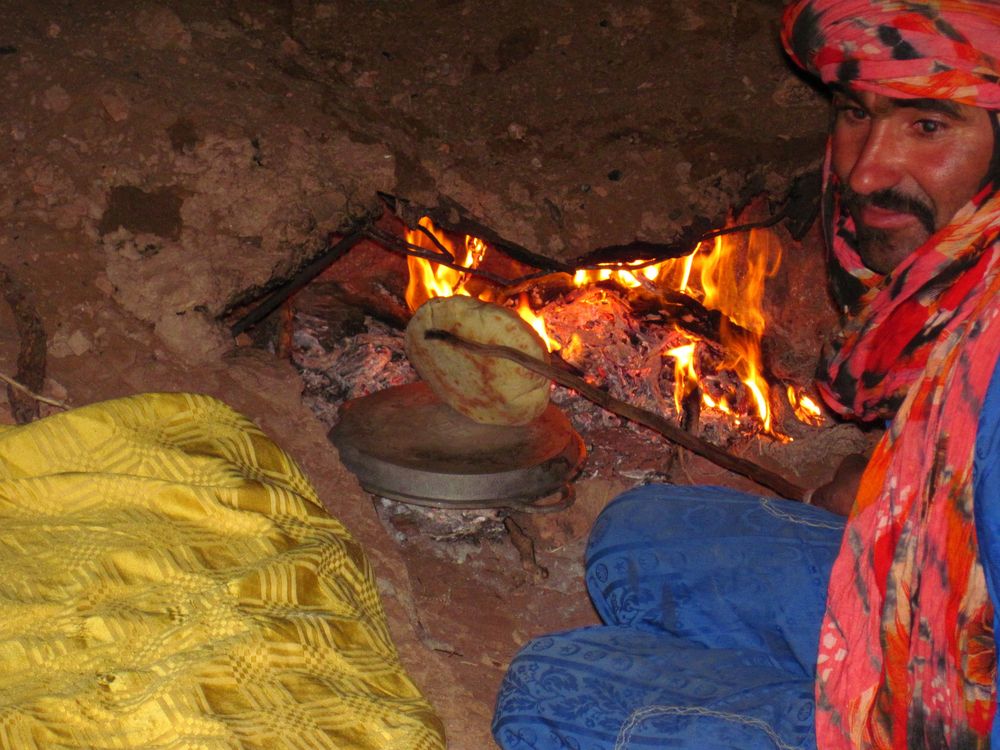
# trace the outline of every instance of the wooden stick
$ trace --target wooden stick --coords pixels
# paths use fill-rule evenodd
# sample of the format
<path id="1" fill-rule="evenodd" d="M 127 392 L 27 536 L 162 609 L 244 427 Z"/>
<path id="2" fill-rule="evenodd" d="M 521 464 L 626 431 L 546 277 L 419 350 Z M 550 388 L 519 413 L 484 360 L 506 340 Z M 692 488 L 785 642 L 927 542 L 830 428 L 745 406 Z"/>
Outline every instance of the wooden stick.
<path id="1" fill-rule="evenodd" d="M 64 401 L 50 398 L 40 394 L 36 393 L 10 376 L 0 373 L 0 381 L 19 391 L 34 400 L 43 403 L 66 410 L 73 408 Z"/>
<path id="2" fill-rule="evenodd" d="M 776 473 L 750 461 L 734 455 L 675 426 L 657 414 L 612 397 L 606 392 L 591 385 L 581 378 L 555 367 L 513 348 L 500 345 L 486 345 L 466 339 L 441 329 L 431 329 L 424 332 L 427 339 L 440 340 L 485 356 L 499 357 L 510 360 L 565 387 L 575 390 L 590 401 L 615 414 L 653 429 L 664 437 L 723 468 L 746 477 L 788 499 L 802 500 L 806 493 L 806 489 L 798 486 Z"/>
<path id="3" fill-rule="evenodd" d="M 260 322 L 283 303 L 356 245 L 366 235 L 362 229 L 355 229 L 334 244 L 328 244 L 319 255 L 280 287 L 271 293 L 264 301 L 235 323 L 230 330 L 232 336 L 236 336 Z"/>

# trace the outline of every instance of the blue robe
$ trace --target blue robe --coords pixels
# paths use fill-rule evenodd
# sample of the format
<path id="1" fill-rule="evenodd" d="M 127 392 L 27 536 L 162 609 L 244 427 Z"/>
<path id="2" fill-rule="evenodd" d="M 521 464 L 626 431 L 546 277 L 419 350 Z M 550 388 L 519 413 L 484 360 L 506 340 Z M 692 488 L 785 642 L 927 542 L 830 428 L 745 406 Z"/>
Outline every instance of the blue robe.
<path id="1" fill-rule="evenodd" d="M 530 641 L 513 660 L 498 695 L 492 732 L 503 750 L 667 750 L 783 750 L 816 748 L 814 683 L 818 640 L 831 568 L 839 548 L 845 519 L 820 509 L 785 500 L 759 497 L 725 488 L 649 485 L 630 490 L 608 505 L 596 522 L 586 551 L 586 580 L 589 594 L 604 624 L 546 636 Z M 992 602 L 1000 593 L 1000 367 L 992 379 L 977 431 L 974 479 L 977 536 Z M 994 723 L 992 746 L 1000 748 L 1000 732 Z"/>

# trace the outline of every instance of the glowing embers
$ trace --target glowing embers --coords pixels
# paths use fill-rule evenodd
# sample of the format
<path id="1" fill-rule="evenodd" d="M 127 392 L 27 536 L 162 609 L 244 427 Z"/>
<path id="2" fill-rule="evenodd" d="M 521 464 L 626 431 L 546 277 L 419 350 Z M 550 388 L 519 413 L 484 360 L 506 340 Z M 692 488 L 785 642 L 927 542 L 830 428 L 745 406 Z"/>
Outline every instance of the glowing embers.
<path id="1" fill-rule="evenodd" d="M 780 268 L 781 248 L 777 236 L 767 229 L 716 236 L 686 256 L 661 262 L 637 261 L 578 270 L 570 281 L 542 286 L 530 296 L 522 291 L 509 301 L 539 333 L 550 349 L 621 399 L 666 414 L 683 415 L 696 400 L 698 413 L 715 413 L 719 419 L 744 429 L 787 440 L 775 423 L 773 398 L 787 398 L 797 419 L 809 425 L 823 422 L 819 406 L 795 386 L 771 388 L 764 376 L 760 345 L 766 325 L 763 304 L 766 281 Z M 462 270 L 411 256 L 407 301 L 413 310 L 429 297 L 463 293 L 505 303 L 506 292 Z M 452 242 L 425 218 L 420 222 L 455 258 L 454 265 L 476 270 L 492 250 L 483 241 L 467 235 L 463 242 Z M 648 323 L 640 309 L 649 310 L 648 300 L 670 300 L 661 311 L 680 309 L 677 319 Z M 440 250 L 423 232 L 408 232 L 407 241 L 438 254 Z M 637 294 L 647 300 L 647 305 L 633 305 Z"/>

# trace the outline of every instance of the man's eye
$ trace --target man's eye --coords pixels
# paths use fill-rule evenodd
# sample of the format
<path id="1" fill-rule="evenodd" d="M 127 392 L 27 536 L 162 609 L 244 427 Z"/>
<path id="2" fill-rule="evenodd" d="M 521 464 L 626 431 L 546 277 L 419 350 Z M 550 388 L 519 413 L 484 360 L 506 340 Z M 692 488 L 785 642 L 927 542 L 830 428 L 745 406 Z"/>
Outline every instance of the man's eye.
<path id="1" fill-rule="evenodd" d="M 916 122 L 916 126 L 920 133 L 926 135 L 931 135 L 936 134 L 945 129 L 946 125 L 940 121 L 931 119 L 921 119 Z"/>
<path id="2" fill-rule="evenodd" d="M 846 105 L 838 108 L 838 115 L 842 118 L 849 121 L 858 122 L 864 121 L 868 117 L 868 113 L 863 109 L 859 107 Z"/>

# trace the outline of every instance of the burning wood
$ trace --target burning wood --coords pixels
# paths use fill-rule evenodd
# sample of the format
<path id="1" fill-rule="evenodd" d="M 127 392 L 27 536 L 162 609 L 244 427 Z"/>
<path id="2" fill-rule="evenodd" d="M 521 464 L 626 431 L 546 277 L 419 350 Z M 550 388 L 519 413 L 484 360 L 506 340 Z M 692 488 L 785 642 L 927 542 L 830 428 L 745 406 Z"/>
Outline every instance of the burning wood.
<path id="1" fill-rule="evenodd" d="M 780 265 L 781 247 L 772 231 L 757 229 L 742 235 L 718 235 L 686 256 L 654 262 L 641 260 L 576 270 L 568 292 L 545 301 L 536 293 L 534 306 L 525 292 L 518 294 L 517 311 L 567 363 L 580 367 L 612 391 L 624 391 L 623 398 L 644 403 L 662 414 L 692 414 L 692 394 L 698 399 L 698 412 L 724 417 L 733 427 L 763 433 L 780 440 L 787 439 L 774 423 L 770 386 L 765 378 L 760 345 L 765 326 L 762 303 L 766 281 Z M 447 269 L 423 257 L 407 257 L 411 276 L 406 299 L 412 310 L 432 296 L 461 294 L 502 302 L 511 292 L 492 286 L 475 272 L 488 257 L 489 245 L 467 235 L 463 246 L 452 241 L 425 218 L 405 238 L 412 246 L 444 251 L 457 262 Z M 801 390 L 791 386 L 775 390 L 787 393 L 797 417 L 810 424 L 822 417 Z M 654 312 L 643 317 L 629 300 L 630 294 Z"/>
<path id="2" fill-rule="evenodd" d="M 712 230 L 688 253 L 675 248 L 635 246 L 656 256 L 608 261 L 606 255 L 588 257 L 585 267 L 573 269 L 554 261 L 533 266 L 524 251 L 514 256 L 471 234 L 454 236 L 423 216 L 402 236 L 388 225 L 396 216 L 367 218 L 328 248 L 259 307 L 233 326 L 234 335 L 251 326 L 363 239 L 407 257 L 409 277 L 404 296 L 411 311 L 433 296 L 467 295 L 513 307 L 537 330 L 555 356 L 618 399 L 672 419 L 694 433 L 722 445 L 740 436 L 763 434 L 784 442 L 781 414 L 813 426 L 824 419 L 819 408 L 798 385 L 782 382 L 765 368 L 760 348 L 766 327 L 762 307 L 765 284 L 781 263 L 781 247 L 773 232 L 762 227 L 775 222 L 776 216 L 760 224 Z M 327 402 L 319 411 L 332 420 L 341 401 L 412 380 L 415 376 L 405 359 L 400 332 L 373 324 L 366 333 L 333 343 L 313 340 L 308 331 L 320 323 L 299 320 L 293 357 L 303 371 L 312 400 Z M 552 398 L 565 409 L 578 429 L 616 423 L 602 411 L 558 389 Z"/>

